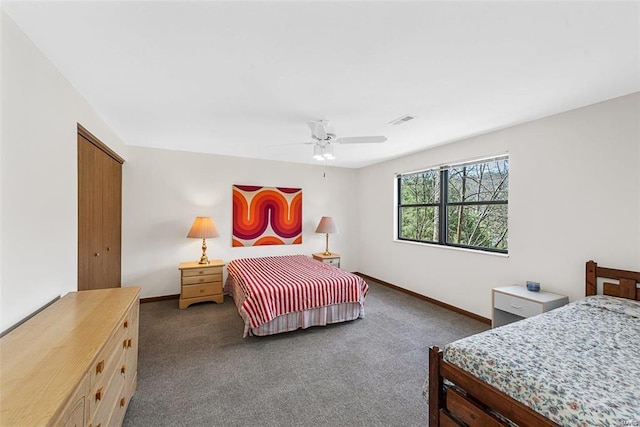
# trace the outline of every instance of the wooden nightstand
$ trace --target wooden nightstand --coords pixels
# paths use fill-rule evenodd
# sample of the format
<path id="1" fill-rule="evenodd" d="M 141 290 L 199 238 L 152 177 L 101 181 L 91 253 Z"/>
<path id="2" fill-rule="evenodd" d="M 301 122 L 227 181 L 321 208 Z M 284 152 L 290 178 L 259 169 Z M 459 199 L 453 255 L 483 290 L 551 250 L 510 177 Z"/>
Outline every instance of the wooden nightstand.
<path id="1" fill-rule="evenodd" d="M 313 255 L 312 253 L 313 259 L 314 259 L 324 263 L 330 264 L 338 268 L 340 268 L 340 254 L 336 253 L 332 253 L 329 255 L 325 255 L 322 253 L 314 253 Z"/>
<path id="2" fill-rule="evenodd" d="M 568 303 L 568 297 L 544 291 L 536 292 L 529 291 L 523 286 L 514 285 L 512 286 L 493 288 L 492 293 L 492 327 L 497 327 L 546 312 L 562 306 Z"/>
<path id="3" fill-rule="evenodd" d="M 184 309 L 194 303 L 206 301 L 211 301 L 219 303 L 223 303 L 224 299 L 222 287 L 222 271 L 225 264 L 222 260 L 212 260 L 207 264 L 200 264 L 197 262 L 185 262 L 178 265 L 181 272 L 181 290 L 179 304 L 179 309 Z"/>

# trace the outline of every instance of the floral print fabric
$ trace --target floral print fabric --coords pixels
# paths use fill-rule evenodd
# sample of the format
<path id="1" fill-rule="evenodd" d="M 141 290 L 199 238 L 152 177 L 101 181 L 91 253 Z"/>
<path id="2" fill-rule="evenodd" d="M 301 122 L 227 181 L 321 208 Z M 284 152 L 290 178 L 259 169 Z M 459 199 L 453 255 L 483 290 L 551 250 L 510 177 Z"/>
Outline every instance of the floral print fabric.
<path id="1" fill-rule="evenodd" d="M 451 343 L 445 347 L 443 358 L 468 372 L 562 426 L 640 426 L 640 302 L 607 296 L 593 296 L 577 301 L 555 310 Z"/>

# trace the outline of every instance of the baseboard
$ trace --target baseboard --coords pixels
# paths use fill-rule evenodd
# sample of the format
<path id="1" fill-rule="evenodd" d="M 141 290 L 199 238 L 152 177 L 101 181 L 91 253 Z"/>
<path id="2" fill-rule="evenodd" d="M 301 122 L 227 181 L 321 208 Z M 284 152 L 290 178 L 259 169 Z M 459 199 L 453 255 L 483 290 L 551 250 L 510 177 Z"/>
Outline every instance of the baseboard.
<path id="1" fill-rule="evenodd" d="M 491 320 L 473 313 L 440 301 L 417 293 L 412 291 L 376 278 L 359 272 L 354 273 L 366 279 L 369 279 L 385 286 L 412 296 L 447 309 L 466 316 L 486 324 L 491 325 Z"/>
<path id="2" fill-rule="evenodd" d="M 366 279 L 372 280 L 385 286 L 412 296 L 463 315 L 486 324 L 491 325 L 491 320 L 460 308 L 451 305 L 429 297 L 423 295 L 390 283 L 359 272 L 353 272 L 356 274 Z M 174 295 L 169 295 L 145 298 L 141 298 L 140 303 L 146 303 L 168 300 L 179 299 L 180 294 L 176 294 Z"/>
<path id="3" fill-rule="evenodd" d="M 143 298 L 140 299 L 140 303 L 145 303 L 161 301 L 177 299 L 179 299 L 180 295 L 181 294 L 176 294 L 172 295 L 169 295 L 153 297 Z"/>

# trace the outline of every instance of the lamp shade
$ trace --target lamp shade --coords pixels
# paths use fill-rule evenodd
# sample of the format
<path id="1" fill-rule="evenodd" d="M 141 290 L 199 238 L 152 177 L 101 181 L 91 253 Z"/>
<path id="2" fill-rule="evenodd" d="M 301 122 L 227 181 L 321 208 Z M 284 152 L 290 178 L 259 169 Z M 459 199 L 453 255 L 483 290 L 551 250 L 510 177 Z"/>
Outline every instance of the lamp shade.
<path id="1" fill-rule="evenodd" d="M 202 238 L 200 239 L 218 237 L 219 235 L 215 223 L 211 217 L 196 217 L 191 228 L 188 233 L 187 237 L 190 238 Z"/>
<path id="2" fill-rule="evenodd" d="M 322 217 L 315 231 L 317 233 L 334 234 L 338 234 L 339 232 L 338 228 L 334 221 L 332 217 Z"/>
<path id="3" fill-rule="evenodd" d="M 318 144 L 317 143 L 314 147 L 314 153 L 313 157 L 317 160 L 321 161 L 325 159 L 324 155 L 324 150 L 322 146 Z"/>

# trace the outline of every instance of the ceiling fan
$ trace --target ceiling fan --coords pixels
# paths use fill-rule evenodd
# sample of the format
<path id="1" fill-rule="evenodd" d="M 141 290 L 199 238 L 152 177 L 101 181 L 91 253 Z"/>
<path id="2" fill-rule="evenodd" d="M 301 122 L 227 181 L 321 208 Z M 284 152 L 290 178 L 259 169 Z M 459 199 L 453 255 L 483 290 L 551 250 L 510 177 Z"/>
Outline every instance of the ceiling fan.
<path id="1" fill-rule="evenodd" d="M 337 137 L 333 128 L 328 120 L 320 120 L 316 121 L 309 121 L 307 124 L 311 130 L 311 134 L 313 141 L 304 144 L 314 144 L 314 153 L 313 157 L 317 160 L 329 160 L 334 159 L 333 148 L 332 144 L 336 143 L 341 144 L 383 143 L 388 139 L 384 136 L 371 136 L 349 137 Z"/>

